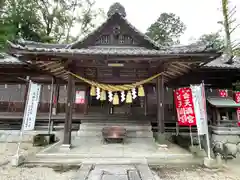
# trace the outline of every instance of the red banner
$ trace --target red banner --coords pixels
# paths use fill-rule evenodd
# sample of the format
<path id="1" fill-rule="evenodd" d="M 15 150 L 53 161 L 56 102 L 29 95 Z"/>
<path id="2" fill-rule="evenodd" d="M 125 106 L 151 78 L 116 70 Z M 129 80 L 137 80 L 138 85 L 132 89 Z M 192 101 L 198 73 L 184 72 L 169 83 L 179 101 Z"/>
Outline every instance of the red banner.
<path id="1" fill-rule="evenodd" d="M 219 92 L 219 96 L 222 97 L 228 97 L 228 92 L 225 88 L 225 90 L 220 89 L 218 90 Z"/>
<path id="2" fill-rule="evenodd" d="M 240 103 L 240 92 L 235 92 L 235 96 L 233 97 L 235 97 L 235 101 L 236 103 Z M 240 108 L 237 108 L 236 113 L 237 114 L 238 126 L 240 126 Z"/>
<path id="3" fill-rule="evenodd" d="M 188 88 L 181 88 L 177 89 L 174 93 L 175 104 L 177 112 L 178 120 L 178 124 L 181 126 L 191 126 L 196 125 L 196 118 L 194 110 L 192 94 L 190 87 Z"/>

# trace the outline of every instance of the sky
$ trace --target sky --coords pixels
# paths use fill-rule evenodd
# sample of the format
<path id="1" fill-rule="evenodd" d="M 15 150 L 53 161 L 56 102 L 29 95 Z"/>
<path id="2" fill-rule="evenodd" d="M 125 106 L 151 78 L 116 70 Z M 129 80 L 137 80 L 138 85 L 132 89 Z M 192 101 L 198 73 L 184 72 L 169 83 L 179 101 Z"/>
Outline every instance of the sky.
<path id="1" fill-rule="evenodd" d="M 101 8 L 106 12 L 113 3 L 118 2 L 122 4 L 125 8 L 127 15 L 127 19 L 138 29 L 142 32 L 146 32 L 146 30 L 151 24 L 155 22 L 161 13 L 165 12 L 169 13 L 170 12 L 175 14 L 179 16 L 186 26 L 187 28 L 185 32 L 180 39 L 182 44 L 188 44 L 193 42 L 203 34 L 220 31 L 221 27 L 217 22 L 223 19 L 220 8 L 221 8 L 221 0 L 146 0 L 117 0 L 96 0 L 96 7 Z M 237 6 L 237 12 L 235 15 L 237 22 L 235 23 L 240 23 L 240 0 L 231 0 L 231 6 Z M 240 26 L 236 32 L 232 35 L 232 39 L 240 41 Z"/>

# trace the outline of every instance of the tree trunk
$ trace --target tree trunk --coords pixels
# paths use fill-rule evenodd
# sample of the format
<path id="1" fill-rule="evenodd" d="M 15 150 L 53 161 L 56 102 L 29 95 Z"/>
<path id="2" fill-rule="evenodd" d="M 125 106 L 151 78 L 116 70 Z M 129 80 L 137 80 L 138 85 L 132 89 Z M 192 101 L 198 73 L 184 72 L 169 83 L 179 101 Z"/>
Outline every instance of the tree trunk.
<path id="1" fill-rule="evenodd" d="M 233 62 L 232 58 L 232 54 L 231 39 L 230 34 L 229 19 L 228 8 L 229 0 L 222 0 L 222 4 L 223 16 L 224 20 L 223 25 L 224 23 L 225 37 L 225 42 L 226 52 L 230 58 L 228 62 L 230 64 L 234 63 Z"/>

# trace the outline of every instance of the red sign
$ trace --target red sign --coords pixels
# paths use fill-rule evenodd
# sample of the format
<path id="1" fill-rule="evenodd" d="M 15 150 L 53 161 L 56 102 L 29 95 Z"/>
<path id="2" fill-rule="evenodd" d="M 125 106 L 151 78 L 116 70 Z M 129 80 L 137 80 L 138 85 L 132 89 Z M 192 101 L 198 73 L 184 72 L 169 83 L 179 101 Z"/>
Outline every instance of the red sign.
<path id="1" fill-rule="evenodd" d="M 76 95 L 75 102 L 77 104 L 85 104 L 85 91 L 76 91 Z"/>
<path id="2" fill-rule="evenodd" d="M 235 92 L 235 101 L 236 103 L 240 103 L 240 92 Z"/>
<path id="3" fill-rule="evenodd" d="M 175 103 L 177 112 L 178 120 L 178 124 L 181 126 L 191 126 L 196 125 L 196 118 L 194 110 L 192 94 L 190 86 L 189 88 L 181 88 L 177 89 L 174 93 Z"/>
<path id="4" fill-rule="evenodd" d="M 237 123 L 239 127 L 240 125 L 240 108 L 237 108 L 236 114 L 237 112 L 237 117 L 238 123 Z"/>
<path id="5" fill-rule="evenodd" d="M 228 95 L 228 91 L 227 90 L 223 90 L 219 89 L 218 92 L 219 90 L 219 96 L 222 97 L 227 97 Z"/>
<path id="6" fill-rule="evenodd" d="M 235 92 L 235 101 L 236 103 L 240 103 L 240 92 Z M 240 126 L 240 108 L 237 108 L 236 114 L 237 113 L 238 126 Z"/>

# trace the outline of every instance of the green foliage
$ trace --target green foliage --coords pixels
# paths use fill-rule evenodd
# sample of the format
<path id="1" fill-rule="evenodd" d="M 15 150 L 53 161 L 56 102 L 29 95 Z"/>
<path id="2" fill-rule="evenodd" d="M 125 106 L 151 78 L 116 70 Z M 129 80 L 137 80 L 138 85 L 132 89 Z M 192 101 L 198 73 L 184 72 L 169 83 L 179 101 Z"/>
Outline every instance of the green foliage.
<path id="1" fill-rule="evenodd" d="M 224 46 L 224 38 L 220 36 L 221 35 L 217 32 L 218 33 L 214 33 L 206 34 L 202 35 L 197 42 L 197 44 L 213 44 L 214 48 L 218 49 L 222 49 Z"/>
<path id="2" fill-rule="evenodd" d="M 240 46 L 239 48 L 235 48 L 233 51 L 233 53 L 235 56 L 239 56 L 240 58 Z"/>
<path id="3" fill-rule="evenodd" d="M 174 44 L 178 44 L 179 42 L 179 37 L 183 34 L 186 29 L 186 28 L 185 24 L 181 21 L 180 17 L 179 17 L 172 13 L 162 13 L 155 23 L 152 24 L 147 30 L 146 35 L 147 35 L 158 43 L 163 46 L 170 46 Z"/>
<path id="4" fill-rule="evenodd" d="M 88 33 L 95 24 L 94 20 L 99 13 L 98 9 L 93 11 L 94 2 L 90 0 L 24 0 L 0 0 L 0 50 L 5 48 L 6 40 L 14 40 L 20 38 L 27 40 L 39 42 L 68 42 L 73 39 L 72 35 L 72 29 L 77 26 L 80 34 Z"/>

